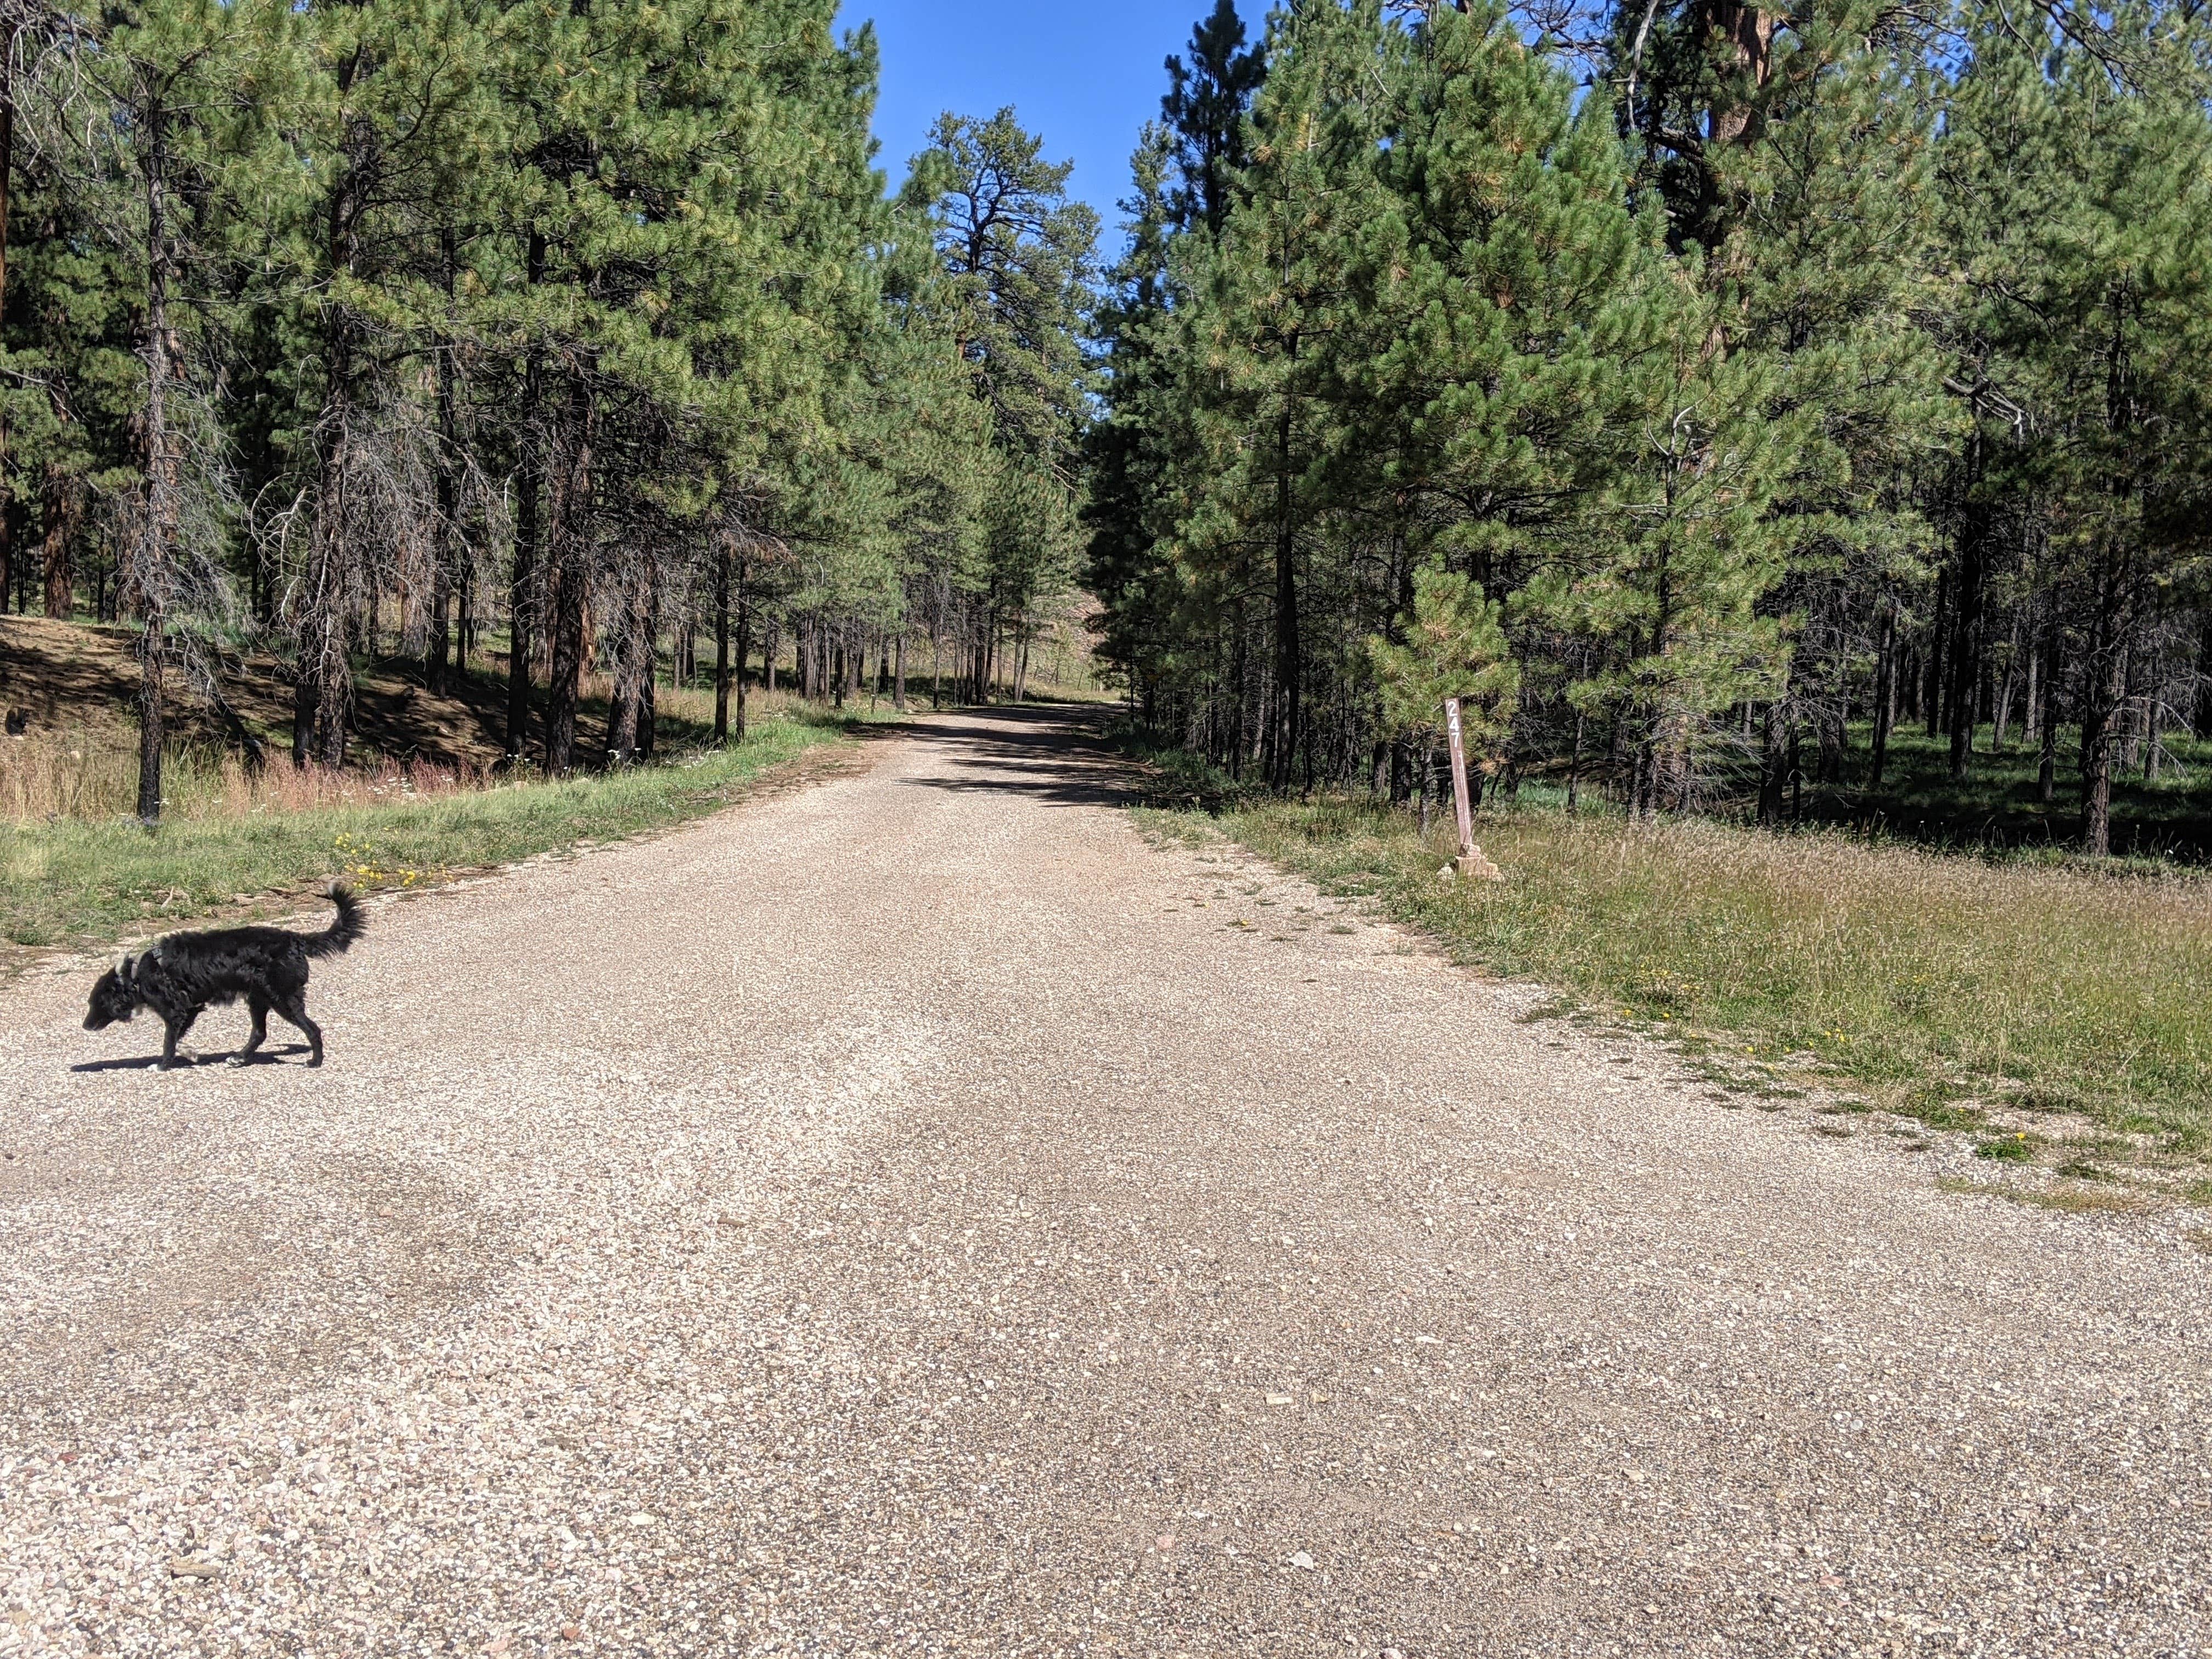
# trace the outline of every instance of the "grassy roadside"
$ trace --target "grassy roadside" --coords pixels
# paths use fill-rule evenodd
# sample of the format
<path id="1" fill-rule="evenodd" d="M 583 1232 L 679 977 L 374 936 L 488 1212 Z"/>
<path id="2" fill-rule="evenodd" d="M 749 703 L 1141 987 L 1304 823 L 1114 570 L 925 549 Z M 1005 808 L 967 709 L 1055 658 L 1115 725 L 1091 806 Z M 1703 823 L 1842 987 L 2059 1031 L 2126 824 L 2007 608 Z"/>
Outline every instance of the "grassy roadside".
<path id="1" fill-rule="evenodd" d="M 1662 1036 L 1734 1088 L 1787 1095 L 1814 1083 L 1932 1127 L 1973 1132 L 1985 1157 L 2045 1164 L 2092 1182 L 2112 1166 L 2185 1168 L 2212 1151 L 2212 881 L 2197 875 L 1991 861 L 1824 833 L 1782 836 L 1694 819 L 1636 828 L 1614 817 L 1533 805 L 1484 816 L 1477 837 L 1509 878 L 1498 884 L 1439 881 L 1451 848 L 1442 822 L 1424 842 L 1407 817 L 1356 801 L 1258 801 L 1230 796 L 1213 818 L 1192 807 L 1151 813 L 1156 828 L 1190 836 L 1217 830 L 1336 895 L 1368 896 L 1391 917 L 1425 929 L 1460 962 L 1560 987 L 1562 1006 Z M 1185 800 L 1205 792 L 1170 767 L 1159 795 Z"/>
<path id="2" fill-rule="evenodd" d="M 174 925 L 267 896 L 296 894 L 309 884 L 341 873 L 368 889 L 431 885 L 443 875 L 674 824 L 718 810 L 748 782 L 814 750 L 843 741 L 865 720 L 799 708 L 754 721 L 744 743 L 623 771 L 541 781 L 300 811 L 173 818 L 150 835 L 127 820 L 0 825 L 0 938 L 17 946 L 90 946 Z"/>

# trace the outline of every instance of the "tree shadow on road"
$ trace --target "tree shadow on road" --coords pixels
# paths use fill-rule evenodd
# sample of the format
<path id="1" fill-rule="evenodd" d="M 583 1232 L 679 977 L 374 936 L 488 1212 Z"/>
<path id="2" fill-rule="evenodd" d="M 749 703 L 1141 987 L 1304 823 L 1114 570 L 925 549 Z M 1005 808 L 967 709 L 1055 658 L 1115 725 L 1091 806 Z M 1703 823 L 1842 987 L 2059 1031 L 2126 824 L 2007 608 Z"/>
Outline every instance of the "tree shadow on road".
<path id="1" fill-rule="evenodd" d="M 1056 805 L 1127 806 L 1139 799 L 1139 778 L 1126 761 L 1105 748 L 1090 710 L 1081 706 L 1029 705 L 965 709 L 916 732 L 949 751 L 950 774 L 904 780 L 914 787 L 957 793 L 1017 794 Z"/>

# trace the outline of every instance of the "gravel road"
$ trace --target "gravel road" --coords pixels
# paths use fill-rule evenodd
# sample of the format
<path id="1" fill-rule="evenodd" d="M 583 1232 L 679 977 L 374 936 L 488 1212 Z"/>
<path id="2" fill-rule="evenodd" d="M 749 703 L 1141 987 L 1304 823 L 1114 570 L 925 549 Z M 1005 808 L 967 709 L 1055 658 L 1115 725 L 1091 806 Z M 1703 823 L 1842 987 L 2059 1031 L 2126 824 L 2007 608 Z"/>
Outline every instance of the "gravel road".
<path id="1" fill-rule="evenodd" d="M 1118 774 L 1062 714 L 950 715 L 877 744 L 872 769 L 665 836 L 377 908 L 368 940 L 315 981 L 331 1062 L 153 1073 L 147 1024 L 82 1033 L 83 970 L 28 974 L 0 998 L 0 1655 L 1328 1655 L 2203 1654 L 2212 1639 L 2209 1260 L 2165 1222 L 2056 1214 L 1936 1189 L 1925 1158 L 1719 1105 L 1663 1054 L 1520 1019 L 1540 994 L 1448 969 L 1402 937 L 1229 850 L 1151 846 L 1115 803 Z M 210 1060 L 244 1036 L 234 1009 L 193 1034 Z"/>

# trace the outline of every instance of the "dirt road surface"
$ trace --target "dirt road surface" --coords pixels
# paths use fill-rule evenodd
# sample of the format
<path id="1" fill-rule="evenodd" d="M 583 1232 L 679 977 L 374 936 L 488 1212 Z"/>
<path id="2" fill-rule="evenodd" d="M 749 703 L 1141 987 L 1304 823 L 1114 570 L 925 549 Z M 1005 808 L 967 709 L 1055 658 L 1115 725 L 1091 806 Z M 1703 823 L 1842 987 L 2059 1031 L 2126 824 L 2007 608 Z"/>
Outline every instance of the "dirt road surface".
<path id="1" fill-rule="evenodd" d="M 161 1076 L 146 1024 L 82 1032 L 82 973 L 21 978 L 0 997 L 0 1655 L 2195 1655 L 2207 1649 L 2212 1265 L 2167 1226 L 2048 1213 L 1936 1189 L 1923 1160 L 1717 1104 L 1667 1060 L 1519 1019 L 1540 993 L 1476 979 L 1231 852 L 1150 845 L 1115 802 L 1120 775 L 1060 714 L 953 715 L 880 745 L 872 770 L 653 839 L 377 910 L 367 943 L 316 975 L 330 1066 L 212 1064 L 245 1030 L 241 1011 L 212 1013 L 193 1037 L 210 1063 Z"/>

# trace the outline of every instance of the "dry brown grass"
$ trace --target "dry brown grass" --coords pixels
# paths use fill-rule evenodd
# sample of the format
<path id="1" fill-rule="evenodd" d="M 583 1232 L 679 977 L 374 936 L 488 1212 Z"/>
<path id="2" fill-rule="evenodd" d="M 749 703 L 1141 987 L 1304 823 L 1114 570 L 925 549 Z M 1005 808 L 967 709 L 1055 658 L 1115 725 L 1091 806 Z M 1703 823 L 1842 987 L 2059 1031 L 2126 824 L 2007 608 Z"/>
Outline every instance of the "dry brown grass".
<path id="1" fill-rule="evenodd" d="M 188 745 L 170 750 L 164 763 L 164 816 L 191 820 L 380 805 L 449 794 L 485 787 L 488 775 L 477 768 L 426 762 L 379 762 L 361 769 L 296 769 L 282 757 L 255 772 L 237 757 Z M 21 828 L 65 820 L 97 821 L 130 815 L 136 810 L 137 754 L 112 732 L 81 730 L 58 733 L 33 733 L 0 743 L 0 822 Z"/>

